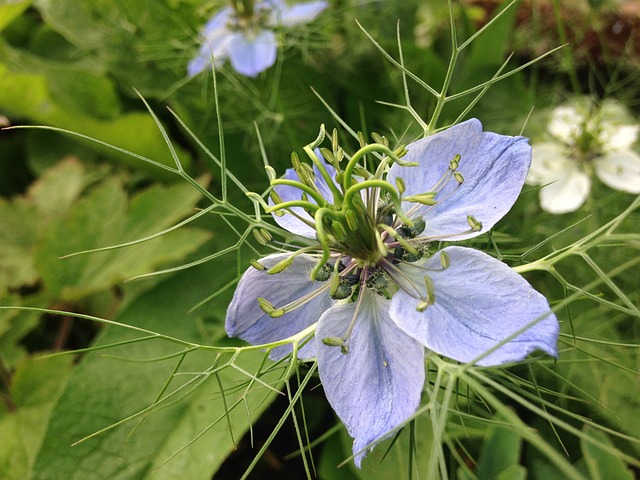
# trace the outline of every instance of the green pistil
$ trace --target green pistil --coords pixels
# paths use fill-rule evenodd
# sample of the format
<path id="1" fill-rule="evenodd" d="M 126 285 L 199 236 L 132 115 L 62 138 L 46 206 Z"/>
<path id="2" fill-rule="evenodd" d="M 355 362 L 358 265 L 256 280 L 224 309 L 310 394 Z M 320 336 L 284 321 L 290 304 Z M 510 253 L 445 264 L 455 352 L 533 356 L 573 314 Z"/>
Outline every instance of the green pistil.
<path id="1" fill-rule="evenodd" d="M 309 196 L 314 199 L 318 206 L 326 206 L 327 202 L 322 195 L 315 190 L 309 186 L 303 183 L 294 180 L 282 179 L 275 179 L 271 181 L 271 185 L 274 186 L 282 185 L 294 187 L 304 192 Z"/>
<path id="2" fill-rule="evenodd" d="M 356 211 L 356 207 L 353 202 L 354 197 L 361 201 L 360 197 L 355 195 L 361 190 L 365 189 L 378 188 L 388 193 L 392 202 L 395 207 L 395 215 L 399 218 L 406 224 L 413 227 L 413 222 L 404 213 L 401 208 L 401 200 L 396 190 L 392 184 L 383 180 L 373 179 L 364 181 L 350 187 L 345 192 L 344 200 L 346 207 Z"/>
<path id="3" fill-rule="evenodd" d="M 334 203 L 338 208 L 341 207 L 342 203 L 343 194 L 337 187 L 327 170 L 325 164 L 317 156 L 313 150 L 321 144 L 325 137 L 325 132 L 324 125 L 322 125 L 318 136 L 315 141 L 309 144 L 303 148 L 305 152 L 318 169 L 332 193 L 334 198 Z"/>
<path id="4" fill-rule="evenodd" d="M 299 207 L 303 208 L 308 211 L 313 212 L 317 212 L 321 207 L 310 202 L 302 200 L 296 200 L 292 201 L 284 202 L 265 208 L 266 213 L 272 213 L 277 212 L 284 209 L 289 209 L 293 207 Z"/>

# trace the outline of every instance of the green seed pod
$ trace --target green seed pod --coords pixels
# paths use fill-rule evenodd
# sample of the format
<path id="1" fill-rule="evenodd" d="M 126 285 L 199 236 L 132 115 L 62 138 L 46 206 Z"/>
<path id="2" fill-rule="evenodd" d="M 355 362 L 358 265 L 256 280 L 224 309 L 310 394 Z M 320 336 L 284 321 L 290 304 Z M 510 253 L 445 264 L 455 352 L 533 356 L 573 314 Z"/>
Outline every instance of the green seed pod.
<path id="1" fill-rule="evenodd" d="M 414 226 L 410 228 L 411 232 L 411 237 L 413 238 L 419 235 L 424 231 L 426 227 L 426 223 L 424 219 L 420 218 L 414 222 Z"/>
<path id="2" fill-rule="evenodd" d="M 336 291 L 331 294 L 331 298 L 335 300 L 342 300 L 350 298 L 353 292 L 353 287 L 346 282 L 340 281 L 336 290 Z"/>
<path id="3" fill-rule="evenodd" d="M 328 263 L 325 263 L 318 271 L 316 275 L 315 281 L 323 282 L 329 280 L 333 271 L 333 266 Z"/>

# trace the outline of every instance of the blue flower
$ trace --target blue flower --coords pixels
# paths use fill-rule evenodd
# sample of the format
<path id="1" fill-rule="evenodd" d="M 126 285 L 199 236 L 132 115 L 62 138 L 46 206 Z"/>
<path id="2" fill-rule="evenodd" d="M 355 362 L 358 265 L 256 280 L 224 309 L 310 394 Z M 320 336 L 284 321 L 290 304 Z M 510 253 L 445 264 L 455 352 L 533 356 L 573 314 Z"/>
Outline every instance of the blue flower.
<path id="1" fill-rule="evenodd" d="M 435 251 L 439 242 L 468 239 L 486 232 L 507 213 L 517 199 L 531 163 L 531 150 L 526 138 L 483 132 L 480 122 L 474 119 L 408 145 L 401 160 L 385 147 L 371 145 L 352 156 L 344 171 L 337 160 L 328 165 L 315 155 L 313 172 L 298 162 L 273 184 L 276 194 L 270 211 L 286 214 L 273 217 L 282 228 L 313 240 L 295 253 L 275 253 L 260 260 L 261 267 L 248 269 L 241 279 L 227 313 L 226 332 L 254 344 L 276 342 L 290 337 L 315 324 L 315 337 L 298 351 L 299 359 L 317 358 L 319 373 L 326 397 L 354 440 L 355 463 L 359 466 L 368 446 L 388 436 L 389 432 L 406 421 L 418 408 L 425 378 L 424 350 L 460 361 L 492 366 L 521 360 L 536 349 L 557 357 L 558 322 L 546 299 L 508 266 L 480 251 L 454 245 Z M 353 170 L 360 156 L 377 148 L 389 154 L 371 176 L 356 177 Z M 290 345 L 273 348 L 271 358 L 280 359 L 293 351 Z"/>
<path id="2" fill-rule="evenodd" d="M 273 28 L 280 26 L 290 26 L 311 21 L 317 17 L 329 4 L 324 0 L 288 6 L 283 0 L 267 0 L 254 4 L 252 12 L 245 12 L 241 15 L 232 7 L 225 7 L 218 11 L 205 26 L 202 32 L 203 41 L 196 57 L 189 62 L 187 70 L 189 76 L 194 76 L 210 66 L 212 56 L 216 67 L 220 66 L 229 58 L 233 68 L 240 74 L 251 77 L 255 77 L 275 63 L 277 51 L 277 42 Z"/>

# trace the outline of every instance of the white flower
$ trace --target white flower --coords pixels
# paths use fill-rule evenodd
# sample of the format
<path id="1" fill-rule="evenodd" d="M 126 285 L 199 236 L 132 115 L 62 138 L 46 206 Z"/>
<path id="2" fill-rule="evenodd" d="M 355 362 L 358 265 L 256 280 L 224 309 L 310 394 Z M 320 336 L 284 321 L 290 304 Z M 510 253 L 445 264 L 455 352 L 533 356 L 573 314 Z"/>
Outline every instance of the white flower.
<path id="1" fill-rule="evenodd" d="M 541 143 L 533 144 L 532 163 L 526 182 L 532 185 L 541 185 L 540 196 L 541 207 L 548 212 L 558 214 L 574 211 L 582 205 L 589 194 L 591 186 L 591 177 L 593 173 L 605 184 L 613 189 L 636 194 L 640 193 L 640 157 L 632 148 L 638 137 L 640 125 L 630 123 L 627 109 L 618 102 L 608 99 L 598 106 L 589 99 L 581 99 L 572 103 L 554 109 L 551 113 L 547 129 L 550 139 Z"/>

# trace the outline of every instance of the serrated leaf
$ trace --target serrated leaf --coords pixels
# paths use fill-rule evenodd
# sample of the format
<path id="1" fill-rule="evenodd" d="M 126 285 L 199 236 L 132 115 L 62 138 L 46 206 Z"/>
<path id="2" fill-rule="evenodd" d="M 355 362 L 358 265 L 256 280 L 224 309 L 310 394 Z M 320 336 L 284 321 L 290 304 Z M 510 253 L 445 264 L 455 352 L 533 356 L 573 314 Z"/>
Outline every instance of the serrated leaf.
<path id="1" fill-rule="evenodd" d="M 29 358 L 18 367 L 14 375 L 9 394 L 14 408 L 0 418 L 0 452 L 0 478 L 7 480 L 23 480 L 29 477 L 35 457 L 45 433 L 46 423 L 57 398 L 61 392 L 71 370 L 72 356 L 49 358 Z"/>
<path id="2" fill-rule="evenodd" d="M 32 311 L 2 310 L 0 313 L 0 361 L 6 370 L 10 371 L 27 356 L 27 350 L 20 342 L 38 323 L 39 313 Z M 20 305 L 22 300 L 18 295 L 0 292 L 0 305 L 11 305 L 15 306 Z"/>
<path id="3" fill-rule="evenodd" d="M 26 285 L 31 285 L 38 281 L 38 274 L 35 268 L 31 250 L 35 242 L 36 234 L 36 222 L 30 221 L 37 218 L 37 210 L 33 205 L 21 198 L 16 199 L 10 202 L 0 198 L 0 295 L 9 288 L 19 288 Z"/>
<path id="4" fill-rule="evenodd" d="M 60 162 L 56 166 L 45 171 L 42 176 L 31 185 L 28 191 L 27 196 L 31 201 L 46 222 L 65 215 L 84 190 L 86 186 L 97 179 L 97 174 L 88 174 L 78 159 L 68 158 Z M 95 172 L 99 175 L 104 172 Z"/>
<path id="5" fill-rule="evenodd" d="M 581 448 L 588 471 L 592 480 L 608 480 L 612 479 L 621 480 L 633 480 L 635 476 L 622 459 L 614 453 L 606 450 L 599 445 L 610 447 L 614 446 L 608 436 L 603 432 L 592 427 L 586 426 L 583 430 L 590 438 L 596 441 L 595 444 L 591 442 L 581 439 Z"/>
<path id="6" fill-rule="evenodd" d="M 46 437 L 36 462 L 34 479 L 61 480 L 85 479 L 90 471 L 92 479 L 208 479 L 234 447 L 224 418 L 196 441 L 163 465 L 174 454 L 184 447 L 225 412 L 218 384 L 213 377 L 187 395 L 178 397 L 151 412 L 138 429 L 132 433 L 136 421 L 129 422 L 72 447 L 72 443 L 151 405 L 176 366 L 177 358 L 139 363 L 123 359 L 151 360 L 182 349 L 169 342 L 156 341 L 137 343 L 88 354 L 73 374 L 51 417 Z M 187 340 L 203 342 L 197 316 L 185 312 L 209 293 L 214 278 L 221 284 L 227 281 L 219 272 L 235 270 L 223 268 L 219 264 L 202 266 L 182 273 L 164 282 L 138 298 L 119 316 L 118 321 L 127 323 Z M 229 419 L 237 440 L 273 398 L 273 392 L 257 385 L 246 396 L 251 419 L 243 405 L 231 411 Z M 189 354 L 180 368 L 182 374 L 174 377 L 168 391 L 189 380 L 195 372 L 201 372 L 212 365 L 216 354 L 203 352 Z M 244 374 L 228 369 L 220 374 L 228 407 L 245 394 L 242 384 L 248 379 Z M 108 327 L 95 345 L 112 343 L 132 338 L 132 333 L 122 328 Z M 250 372 L 255 372 L 265 357 L 263 352 L 247 352 L 240 355 L 239 363 Z M 223 316 L 224 310 L 213 312 Z"/>
<path id="7" fill-rule="evenodd" d="M 62 259 L 61 256 L 94 248 L 111 246 L 145 237 L 164 230 L 193 211 L 194 204 L 201 195 L 188 185 L 182 184 L 168 187 L 156 186 L 147 189 L 133 196 L 130 205 L 121 181 L 111 178 L 90 190 L 88 195 L 78 201 L 69 215 L 57 222 L 50 224 L 43 234 L 35 253 L 36 263 L 45 285 L 65 301 L 75 301 L 91 293 L 105 289 L 131 277 L 151 272 L 158 265 L 181 258 L 194 250 L 211 236 L 206 232 L 183 228 L 144 243 L 120 249 L 98 252 Z"/>

